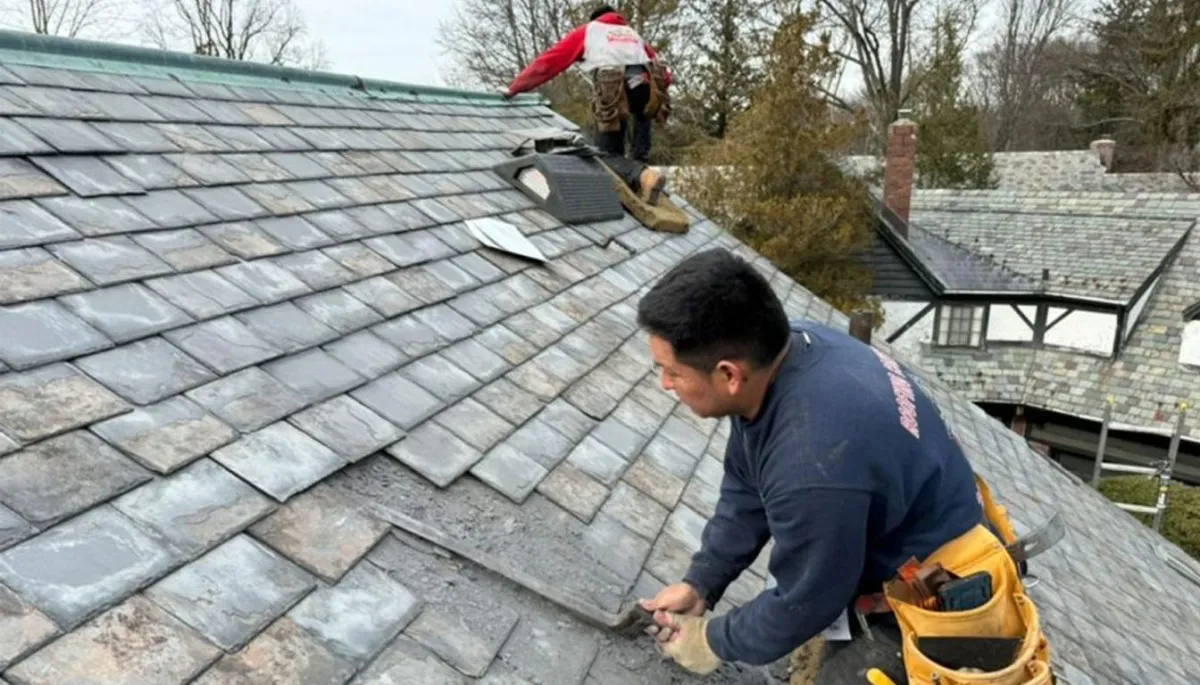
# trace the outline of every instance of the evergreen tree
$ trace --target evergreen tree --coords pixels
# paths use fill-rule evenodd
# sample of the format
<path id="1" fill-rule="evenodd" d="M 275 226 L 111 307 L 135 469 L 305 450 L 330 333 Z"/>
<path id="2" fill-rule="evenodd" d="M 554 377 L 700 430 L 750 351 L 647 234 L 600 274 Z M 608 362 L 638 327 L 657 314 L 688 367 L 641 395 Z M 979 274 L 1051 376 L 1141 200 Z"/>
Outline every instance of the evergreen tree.
<path id="1" fill-rule="evenodd" d="M 964 83 L 963 46 L 958 27 L 959 23 L 952 13 L 940 17 L 935 27 L 933 52 L 918 92 L 917 119 L 920 125 L 916 165 L 918 186 L 930 188 L 994 188 L 992 177 L 994 162 L 987 140 L 982 112 L 964 99 Z"/>
<path id="2" fill-rule="evenodd" d="M 810 290 L 846 311 L 866 304 L 871 282 L 870 270 L 856 263 L 853 256 L 871 243 L 875 220 L 872 206 L 862 184 L 843 175 L 833 160 L 862 124 L 862 116 L 850 121 L 837 117 L 816 86 L 838 66 L 826 34 L 812 39 L 817 14 L 795 11 L 786 13 L 771 42 L 762 84 L 752 92 L 748 109 L 733 119 L 724 139 L 707 146 L 690 161 L 688 177 L 679 179 L 679 191 L 706 213 Z"/>

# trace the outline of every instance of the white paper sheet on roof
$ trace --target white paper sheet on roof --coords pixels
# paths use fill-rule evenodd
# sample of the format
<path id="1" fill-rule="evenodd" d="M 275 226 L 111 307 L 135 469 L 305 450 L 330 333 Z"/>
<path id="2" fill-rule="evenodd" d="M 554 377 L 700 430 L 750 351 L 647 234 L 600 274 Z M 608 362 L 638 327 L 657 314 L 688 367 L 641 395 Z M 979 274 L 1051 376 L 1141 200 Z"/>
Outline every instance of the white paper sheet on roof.
<path id="1" fill-rule="evenodd" d="M 466 225 L 474 237 L 488 247 L 543 262 L 548 261 L 537 247 L 523 235 L 517 227 L 507 222 L 492 218 L 481 218 L 466 221 Z"/>

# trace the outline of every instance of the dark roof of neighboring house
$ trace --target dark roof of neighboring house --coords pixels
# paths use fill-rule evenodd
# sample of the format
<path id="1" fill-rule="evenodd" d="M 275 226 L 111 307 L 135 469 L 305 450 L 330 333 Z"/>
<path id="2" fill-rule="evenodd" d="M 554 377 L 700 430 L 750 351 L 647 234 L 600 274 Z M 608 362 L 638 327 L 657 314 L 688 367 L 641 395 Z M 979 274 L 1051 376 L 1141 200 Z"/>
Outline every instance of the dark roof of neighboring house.
<path id="1" fill-rule="evenodd" d="M 728 424 L 698 419 L 661 388 L 633 313 L 650 283 L 689 253 L 717 245 L 738 251 L 767 275 L 791 315 L 846 328 L 847 319 L 689 207 L 695 224 L 684 236 L 650 232 L 630 219 L 565 227 L 489 171 L 523 137 L 513 131 L 563 123 L 540 103 L 240 64 L 113 46 L 0 33 L 0 210 L 6 218 L 0 244 L 0 592 L 0 673 L 12 683 L 404 683 L 604 685 L 776 682 L 762 670 L 729 665 L 713 678 L 691 678 L 654 654 L 648 638 L 622 639 L 598 626 L 684 571 L 718 496 Z M 1043 581 L 1032 589 L 1060 666 L 1073 683 L 1187 683 L 1200 668 L 1200 642 L 1189 622 L 1200 610 L 1200 592 L 1174 565 L 1181 552 L 1050 462 L 933 375 L 914 370 L 1022 531 L 1065 509 L 1068 538 L 1031 564 Z M 512 221 L 550 260 L 541 265 L 481 246 L 463 224 L 484 215 Z M 729 590 L 721 612 L 748 600 L 763 586 L 767 551 Z"/>
<path id="2" fill-rule="evenodd" d="M 1169 435 L 1173 428 L 1173 407 L 1182 399 L 1194 407 L 1200 399 L 1200 376 L 1195 369 L 1179 363 L 1178 354 L 1188 309 L 1200 299 L 1200 281 L 1194 277 L 1200 267 L 1200 238 L 1191 226 L 1200 216 L 1200 196 L 1183 194 L 1055 193 L 980 191 L 916 190 L 913 216 L 919 219 L 929 213 L 972 229 L 992 222 L 999 207 L 1009 208 L 1008 230 L 1021 234 L 1044 229 L 1046 241 L 1060 246 L 1046 249 L 1046 261 L 1053 260 L 1091 282 L 1090 272 L 1097 273 L 1096 293 L 1109 289 L 1125 300 L 1152 275 L 1158 282 L 1118 359 L 1112 360 L 1064 349 L 998 346 L 984 354 L 944 349 L 923 350 L 920 361 L 953 387 L 974 400 L 1024 404 L 1099 420 L 1108 396 L 1117 397 L 1113 420 L 1123 428 Z M 1194 419 L 1186 425 L 1185 437 L 1200 441 L 1200 426 Z M 1132 240 L 1121 236 L 1132 230 L 1144 239 Z M 1156 255 L 1162 253 L 1166 258 L 1157 273 Z M 1004 243 L 998 233 L 989 242 Z M 1071 255 L 1079 261 L 1072 267 Z"/>

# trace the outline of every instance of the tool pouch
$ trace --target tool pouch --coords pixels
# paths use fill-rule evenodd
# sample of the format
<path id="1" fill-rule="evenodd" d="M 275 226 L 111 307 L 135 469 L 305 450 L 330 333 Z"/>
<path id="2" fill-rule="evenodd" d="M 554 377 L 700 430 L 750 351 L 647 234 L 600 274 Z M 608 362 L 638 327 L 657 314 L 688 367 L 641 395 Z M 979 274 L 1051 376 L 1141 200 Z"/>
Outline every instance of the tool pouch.
<path id="1" fill-rule="evenodd" d="M 624 67 L 606 67 L 596 70 L 593 77 L 593 112 L 598 130 L 604 133 L 620 131 L 622 122 L 629 117 L 629 106 L 626 93 Z"/>
<path id="2" fill-rule="evenodd" d="M 985 570 L 992 578 L 992 596 L 984 605 L 965 611 L 935 611 L 916 603 L 903 582 L 897 579 L 884 584 L 884 593 L 896 616 L 902 635 L 902 653 L 909 682 L 913 685 L 1041 685 L 1050 683 L 1049 645 L 1042 631 L 1036 606 L 1026 594 L 1018 569 L 1000 537 L 981 524 L 935 551 L 922 564 L 941 563 L 946 570 L 961 577 Z M 986 672 L 955 669 L 934 661 L 918 649 L 919 639 L 931 637 L 988 638 L 1008 638 L 1020 640 L 1013 659 L 1005 668 Z M 1002 518 L 998 526 L 1003 535 L 1013 535 L 1012 527 L 1001 507 L 995 504 L 981 479 L 976 479 L 983 487 L 980 491 L 990 523 L 994 514 Z"/>
<path id="3" fill-rule="evenodd" d="M 647 64 L 649 75 L 650 98 L 646 108 L 646 116 L 664 124 L 669 117 L 671 109 L 668 88 L 666 81 L 666 69 L 663 64 L 656 60 Z"/>

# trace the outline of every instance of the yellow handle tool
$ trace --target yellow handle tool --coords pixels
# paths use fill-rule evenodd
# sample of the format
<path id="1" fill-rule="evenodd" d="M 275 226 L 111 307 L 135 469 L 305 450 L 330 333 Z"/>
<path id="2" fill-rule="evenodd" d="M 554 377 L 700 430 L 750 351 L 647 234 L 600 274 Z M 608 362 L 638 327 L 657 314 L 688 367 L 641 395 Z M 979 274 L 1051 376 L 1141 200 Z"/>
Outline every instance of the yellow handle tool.
<path id="1" fill-rule="evenodd" d="M 871 685 L 895 685 L 895 682 L 888 676 L 880 670 L 876 668 L 871 668 L 866 675 L 867 679 Z"/>

